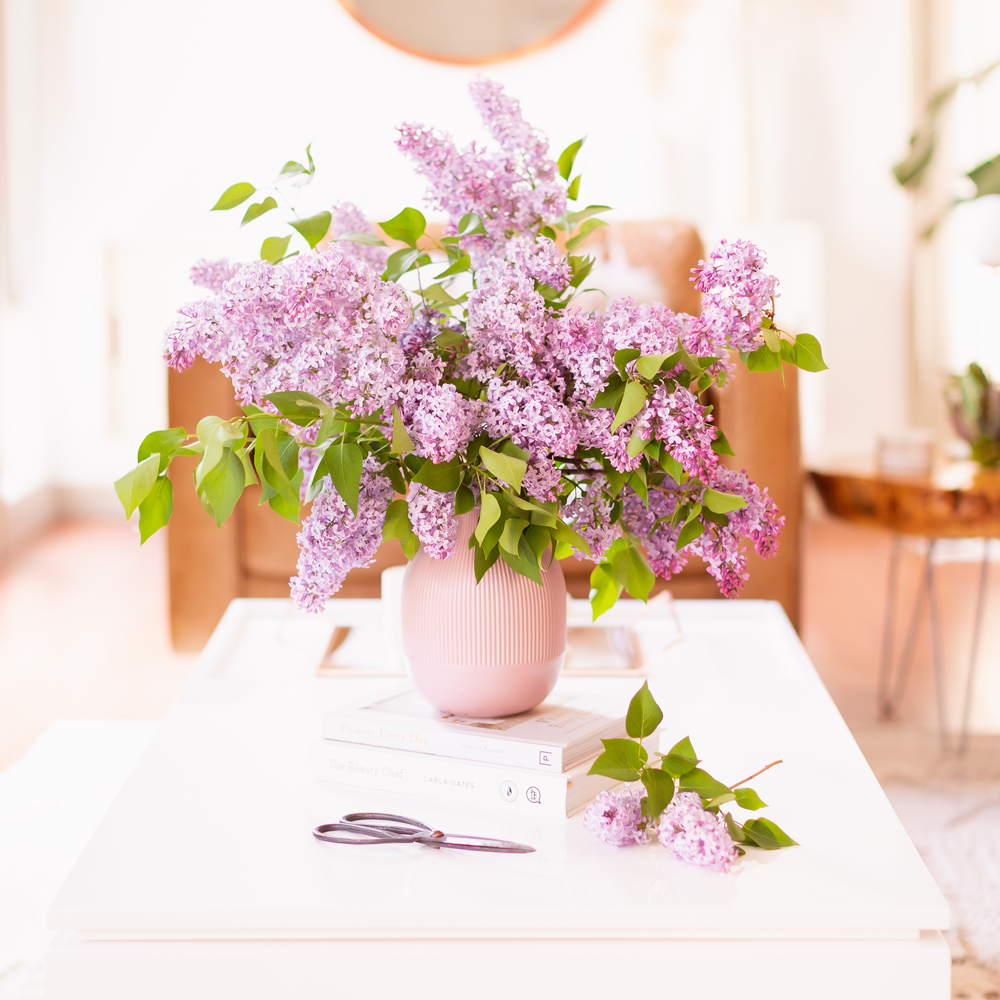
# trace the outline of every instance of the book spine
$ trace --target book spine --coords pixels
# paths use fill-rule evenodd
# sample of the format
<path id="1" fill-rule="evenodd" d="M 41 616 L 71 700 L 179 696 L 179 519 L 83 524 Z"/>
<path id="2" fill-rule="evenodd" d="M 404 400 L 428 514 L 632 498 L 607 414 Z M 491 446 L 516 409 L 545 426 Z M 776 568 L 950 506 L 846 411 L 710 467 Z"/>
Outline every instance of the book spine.
<path id="1" fill-rule="evenodd" d="M 567 816 L 567 778 L 561 773 L 546 773 L 419 753 L 410 753 L 324 739 L 318 752 L 317 779 L 341 784 L 421 796 L 426 798 L 498 810 L 561 818 Z"/>
<path id="2" fill-rule="evenodd" d="M 443 756 L 457 759 L 558 773 L 564 770 L 563 748 L 540 743 L 502 740 L 464 731 L 442 732 L 417 726 L 400 725 L 331 714 L 324 719 L 323 736 L 328 739 L 390 749 Z"/>

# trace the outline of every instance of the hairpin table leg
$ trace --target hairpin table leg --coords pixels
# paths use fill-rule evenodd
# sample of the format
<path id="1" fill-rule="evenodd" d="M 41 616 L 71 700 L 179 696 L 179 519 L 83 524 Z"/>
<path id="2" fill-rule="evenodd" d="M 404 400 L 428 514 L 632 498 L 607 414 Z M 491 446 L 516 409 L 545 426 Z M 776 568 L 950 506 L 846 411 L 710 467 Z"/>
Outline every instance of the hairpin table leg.
<path id="1" fill-rule="evenodd" d="M 893 663 L 894 613 L 897 602 L 898 580 L 898 568 L 902 546 L 902 537 L 894 535 L 891 555 L 889 580 L 883 633 L 882 654 L 878 684 L 878 704 L 881 717 L 887 720 L 893 716 L 903 697 L 916 643 L 928 580 L 926 572 L 922 574 L 919 586 L 912 609 L 903 646 L 898 664 Z"/>
<path id="2" fill-rule="evenodd" d="M 940 638 L 940 629 L 933 557 L 937 539 L 931 539 L 928 545 L 925 568 L 932 657 L 936 694 L 939 731 L 942 751 L 947 753 L 949 746 L 947 726 L 946 697 L 944 678 L 944 670 Z"/>
<path id="3" fill-rule="evenodd" d="M 980 570 L 977 602 L 973 628 L 972 642 L 964 696 L 960 735 L 957 750 L 959 754 L 965 753 L 968 743 L 972 698 L 974 685 L 974 676 L 978 655 L 985 601 L 988 585 L 990 545 L 991 539 L 983 538 L 983 555 Z"/>

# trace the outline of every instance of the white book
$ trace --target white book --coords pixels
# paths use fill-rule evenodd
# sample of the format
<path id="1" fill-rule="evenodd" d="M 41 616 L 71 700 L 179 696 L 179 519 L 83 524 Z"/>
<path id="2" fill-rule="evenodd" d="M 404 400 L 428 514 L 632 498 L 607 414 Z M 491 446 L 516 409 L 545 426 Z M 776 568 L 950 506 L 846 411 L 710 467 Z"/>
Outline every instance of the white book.
<path id="1" fill-rule="evenodd" d="M 542 772 L 499 764 L 473 762 L 421 753 L 410 753 L 333 740 L 318 740 L 316 778 L 340 784 L 419 796 L 428 799 L 511 812 L 532 813 L 538 816 L 567 818 L 584 807 L 601 791 L 619 783 L 604 776 L 586 774 L 593 761 L 588 760 L 567 771 Z"/>
<path id="2" fill-rule="evenodd" d="M 531 711 L 500 719 L 473 719 L 444 714 L 431 706 L 411 688 L 356 709 L 331 711 L 323 717 L 322 735 L 327 739 L 545 771 L 562 772 L 602 752 L 601 739 L 624 738 L 627 701 L 611 697 L 589 696 L 552 696 Z"/>

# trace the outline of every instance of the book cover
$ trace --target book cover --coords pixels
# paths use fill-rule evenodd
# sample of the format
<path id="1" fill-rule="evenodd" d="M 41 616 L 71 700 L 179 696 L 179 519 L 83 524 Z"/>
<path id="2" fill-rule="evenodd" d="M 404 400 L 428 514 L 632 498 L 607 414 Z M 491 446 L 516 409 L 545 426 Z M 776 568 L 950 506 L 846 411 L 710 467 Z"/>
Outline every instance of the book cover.
<path id="1" fill-rule="evenodd" d="M 586 774 L 592 762 L 588 760 L 568 771 L 547 772 L 418 753 L 412 753 L 332 740 L 320 740 L 316 753 L 316 777 L 320 780 L 358 787 L 419 796 L 429 799 L 497 810 L 563 818 L 581 809 L 602 789 L 613 787 L 618 782 L 602 776 Z"/>
<path id="2" fill-rule="evenodd" d="M 417 692 L 409 688 L 353 710 L 335 710 L 323 716 L 322 735 L 328 739 L 482 762 L 489 762 L 542 771 L 561 772 L 601 752 L 601 738 L 623 737 L 626 702 L 615 698 L 588 696 L 552 696 L 531 711 L 500 719 L 470 719 L 444 714 L 429 705 Z"/>

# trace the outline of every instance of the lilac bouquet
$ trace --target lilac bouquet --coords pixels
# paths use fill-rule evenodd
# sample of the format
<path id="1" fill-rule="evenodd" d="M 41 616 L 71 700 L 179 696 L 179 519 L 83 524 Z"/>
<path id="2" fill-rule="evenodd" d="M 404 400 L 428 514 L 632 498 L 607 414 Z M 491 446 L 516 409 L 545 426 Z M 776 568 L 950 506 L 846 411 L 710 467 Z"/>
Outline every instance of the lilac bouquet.
<path id="1" fill-rule="evenodd" d="M 746 783 L 782 761 L 776 761 L 729 787 L 702 769 L 688 737 L 678 742 L 666 754 L 656 753 L 657 763 L 652 765 L 642 740 L 654 734 L 664 717 L 645 682 L 631 701 L 626 718 L 626 733 L 632 738 L 603 740 L 604 751 L 595 761 L 589 772 L 631 783 L 622 788 L 601 792 L 584 812 L 584 827 L 608 845 L 620 847 L 651 842 L 654 838 L 678 860 L 720 872 L 729 872 L 734 861 L 750 847 L 772 850 L 798 845 L 781 828 L 766 818 L 752 818 L 741 823 L 721 808 L 731 802 L 747 811 L 757 811 L 767 806 Z"/>
<path id="2" fill-rule="evenodd" d="M 379 226 L 389 245 L 352 205 L 289 220 L 289 234 L 264 240 L 260 260 L 240 265 L 202 261 L 193 270 L 193 281 L 213 294 L 186 305 L 167 335 L 166 362 L 181 371 L 200 355 L 230 377 L 244 415 L 230 421 L 207 415 L 191 436 L 181 427 L 152 433 L 140 444 L 137 467 L 115 484 L 128 516 L 138 507 L 142 541 L 168 521 L 173 501 L 168 465 L 176 455 L 199 455 L 194 484 L 205 508 L 221 526 L 248 485 L 261 482 L 261 502 L 298 524 L 302 504 L 311 504 L 299 532 L 300 559 L 290 589 L 300 607 L 319 611 L 353 568 L 369 565 L 383 538 L 398 538 L 409 558 L 422 546 L 432 558 L 446 559 L 456 547 L 458 515 L 479 509 L 473 542 L 478 579 L 499 559 L 538 583 L 545 558 L 591 557 L 594 617 L 613 605 L 623 589 L 645 601 L 658 576 L 668 580 L 694 554 L 702 557 L 725 596 L 735 596 L 746 579 L 744 537 L 765 557 L 774 553 L 783 520 L 766 491 L 719 460 L 732 452 L 714 423 L 704 394 L 733 376 L 737 354 L 750 370 L 772 370 L 786 363 L 810 370 L 825 368 L 815 337 L 783 333 L 773 325 L 777 280 L 765 271 L 765 256 L 749 242 L 722 243 L 692 276 L 704 302 L 700 317 L 619 297 L 600 314 L 572 304 L 595 261 L 575 252 L 600 225 L 605 205 L 573 209 L 581 183 L 573 169 L 582 139 L 552 160 L 545 137 L 523 119 L 518 103 L 493 82 L 478 78 L 469 89 L 495 147 L 457 147 L 449 137 L 415 124 L 402 125 L 397 145 L 429 183 L 428 204 L 448 218 L 441 237 L 430 236 L 424 214 L 410 207 Z M 275 191 L 310 180 L 316 168 L 307 148 L 307 163 L 286 163 Z M 258 192 L 243 182 L 226 190 L 215 208 L 232 209 Z M 244 225 L 276 209 L 279 202 L 271 195 L 247 207 Z M 308 246 L 288 253 L 289 242 L 298 235 Z"/>

